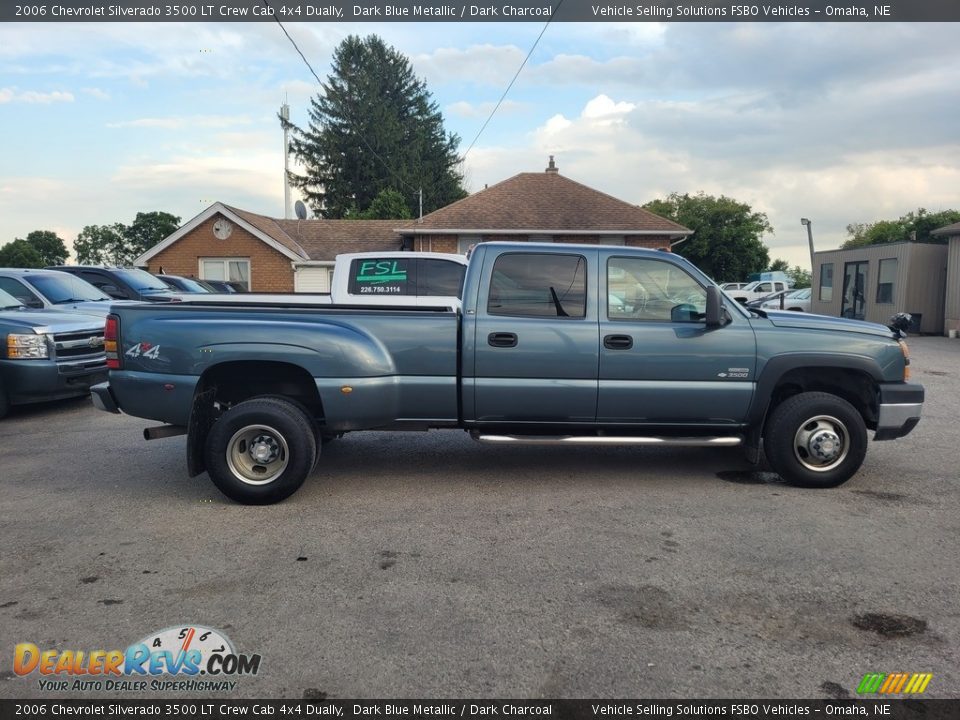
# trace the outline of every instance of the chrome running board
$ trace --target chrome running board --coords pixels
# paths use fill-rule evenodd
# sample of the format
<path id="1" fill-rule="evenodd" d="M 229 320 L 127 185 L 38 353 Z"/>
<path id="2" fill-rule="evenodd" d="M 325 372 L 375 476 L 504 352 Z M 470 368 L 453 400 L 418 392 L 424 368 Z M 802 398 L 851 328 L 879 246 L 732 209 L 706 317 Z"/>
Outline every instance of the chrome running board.
<path id="1" fill-rule="evenodd" d="M 553 436 L 483 434 L 478 431 L 471 431 L 471 437 L 476 441 L 489 444 L 539 445 L 627 445 L 693 447 L 732 447 L 742 445 L 743 437 L 735 436 L 688 437 L 638 436 Z"/>

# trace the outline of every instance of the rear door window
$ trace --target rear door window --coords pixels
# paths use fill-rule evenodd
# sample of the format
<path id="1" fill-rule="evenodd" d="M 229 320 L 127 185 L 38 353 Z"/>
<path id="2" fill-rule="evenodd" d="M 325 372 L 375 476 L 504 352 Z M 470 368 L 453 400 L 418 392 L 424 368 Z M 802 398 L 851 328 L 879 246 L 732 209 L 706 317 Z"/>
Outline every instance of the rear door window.
<path id="1" fill-rule="evenodd" d="M 580 255 L 521 253 L 508 253 L 497 258 L 492 274 L 487 311 L 492 315 L 583 318 L 586 314 L 586 258 Z"/>

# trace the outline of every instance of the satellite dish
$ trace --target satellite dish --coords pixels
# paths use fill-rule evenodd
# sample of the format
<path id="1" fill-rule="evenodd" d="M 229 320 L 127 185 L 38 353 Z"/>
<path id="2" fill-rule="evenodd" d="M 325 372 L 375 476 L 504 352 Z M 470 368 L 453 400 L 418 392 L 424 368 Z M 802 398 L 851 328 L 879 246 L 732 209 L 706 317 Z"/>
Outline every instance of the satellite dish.
<path id="1" fill-rule="evenodd" d="M 298 219 L 302 220 L 307 218 L 307 212 L 305 204 L 301 201 L 297 200 L 295 204 L 295 213 Z"/>

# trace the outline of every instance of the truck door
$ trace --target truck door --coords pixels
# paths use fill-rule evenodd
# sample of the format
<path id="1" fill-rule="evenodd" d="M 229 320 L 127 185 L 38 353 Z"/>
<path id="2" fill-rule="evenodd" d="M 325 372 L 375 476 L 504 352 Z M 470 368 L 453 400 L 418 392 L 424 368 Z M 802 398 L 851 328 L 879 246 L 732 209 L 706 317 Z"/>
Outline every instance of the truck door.
<path id="1" fill-rule="evenodd" d="M 600 316 L 600 358 L 597 422 L 608 423 L 667 425 L 673 423 L 713 425 L 721 426 L 740 423 L 746 418 L 755 383 L 756 347 L 753 330 L 746 318 L 734 311 L 731 322 L 721 327 L 707 328 L 703 317 L 706 305 L 706 288 L 681 266 L 664 258 L 615 255 L 616 251 L 604 252 Z"/>
<path id="2" fill-rule="evenodd" d="M 596 293 L 598 254 L 594 251 L 565 253 L 525 251 L 500 253 L 494 259 L 489 283 L 480 289 L 474 327 L 474 418 L 480 422 L 565 423 L 592 423 L 596 418 L 598 345 L 599 336 Z"/>

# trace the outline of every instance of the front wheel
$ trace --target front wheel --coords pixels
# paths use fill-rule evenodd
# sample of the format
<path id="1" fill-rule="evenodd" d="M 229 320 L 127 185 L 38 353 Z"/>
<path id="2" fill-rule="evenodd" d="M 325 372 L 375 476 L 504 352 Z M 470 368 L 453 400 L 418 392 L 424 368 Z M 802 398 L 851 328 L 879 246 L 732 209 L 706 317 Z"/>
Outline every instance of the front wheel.
<path id="1" fill-rule="evenodd" d="M 774 409 L 767 424 L 764 436 L 764 449 L 771 466 L 787 482 L 799 486 L 825 488 L 840 485 L 854 475 L 864 460 L 867 444 L 867 430 L 862 417 L 852 405 L 840 397 L 822 392 L 807 392 L 789 398 Z"/>
<path id="2" fill-rule="evenodd" d="M 239 403 L 221 416 L 210 430 L 205 448 L 207 471 L 212 481 L 227 497 L 244 504 L 268 504 L 281 501 L 299 489 L 314 466 L 319 451 L 311 421 L 297 405 L 279 398 L 260 398 Z"/>

